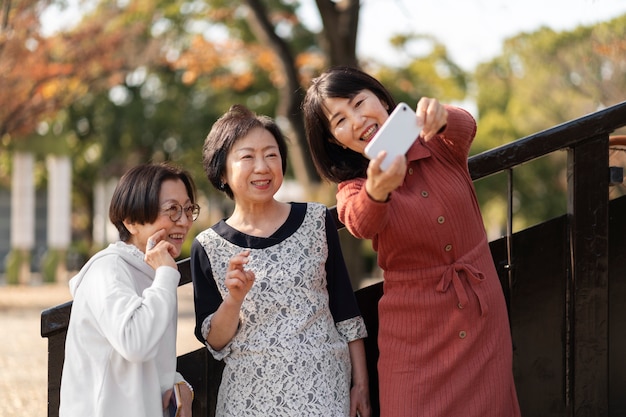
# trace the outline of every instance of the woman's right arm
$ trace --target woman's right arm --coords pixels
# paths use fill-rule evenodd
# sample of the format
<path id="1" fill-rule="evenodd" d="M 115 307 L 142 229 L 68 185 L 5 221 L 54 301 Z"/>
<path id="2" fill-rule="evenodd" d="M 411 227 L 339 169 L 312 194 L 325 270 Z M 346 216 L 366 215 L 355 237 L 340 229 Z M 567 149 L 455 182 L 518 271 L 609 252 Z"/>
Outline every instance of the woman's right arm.
<path id="1" fill-rule="evenodd" d="M 360 178 L 343 182 L 338 185 L 338 190 L 336 195 L 337 203 L 337 211 L 339 219 L 353 236 L 360 239 L 371 239 L 387 225 L 388 217 L 389 203 L 377 201 L 371 198 L 365 187 L 366 180 Z"/>
<path id="2" fill-rule="evenodd" d="M 239 327 L 239 320 L 241 308 L 246 295 L 252 287 L 255 277 L 253 272 L 243 269 L 248 260 L 249 251 L 244 251 L 234 256 L 230 259 L 227 273 L 225 279 L 225 284 L 228 289 L 228 293 L 220 305 L 211 318 L 210 328 L 206 337 L 206 341 L 214 350 L 219 351 L 223 349 L 232 339 L 236 333 Z"/>

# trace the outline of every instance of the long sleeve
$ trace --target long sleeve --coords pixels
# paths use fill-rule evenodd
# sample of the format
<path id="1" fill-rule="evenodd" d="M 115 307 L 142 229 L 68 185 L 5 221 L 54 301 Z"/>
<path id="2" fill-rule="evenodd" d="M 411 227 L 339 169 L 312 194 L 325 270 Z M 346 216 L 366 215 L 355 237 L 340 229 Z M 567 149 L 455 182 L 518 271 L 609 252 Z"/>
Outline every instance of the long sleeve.
<path id="1" fill-rule="evenodd" d="M 213 273 L 210 262 L 204 249 L 198 240 L 193 240 L 190 261 L 193 285 L 194 285 L 194 298 L 196 321 L 194 333 L 196 337 L 202 344 L 207 343 L 202 334 L 202 327 L 205 320 L 217 310 L 222 301 L 222 297 L 213 278 Z"/>

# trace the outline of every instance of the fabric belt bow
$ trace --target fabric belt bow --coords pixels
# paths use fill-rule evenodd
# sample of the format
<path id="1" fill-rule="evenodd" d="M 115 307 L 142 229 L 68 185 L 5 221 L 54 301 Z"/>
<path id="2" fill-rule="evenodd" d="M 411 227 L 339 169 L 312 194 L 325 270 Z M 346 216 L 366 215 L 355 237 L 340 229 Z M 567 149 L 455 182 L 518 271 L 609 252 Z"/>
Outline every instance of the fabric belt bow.
<path id="1" fill-rule="evenodd" d="M 459 273 L 463 273 L 471 289 L 478 299 L 482 316 L 486 315 L 488 311 L 488 307 L 482 296 L 482 290 L 479 285 L 485 280 L 483 273 L 471 265 L 463 263 L 457 263 L 449 266 L 443 274 L 441 279 L 436 289 L 438 292 L 445 293 L 448 289 L 451 282 L 459 302 L 458 307 L 462 309 L 468 304 L 469 300 L 465 287 L 464 287 Z"/>

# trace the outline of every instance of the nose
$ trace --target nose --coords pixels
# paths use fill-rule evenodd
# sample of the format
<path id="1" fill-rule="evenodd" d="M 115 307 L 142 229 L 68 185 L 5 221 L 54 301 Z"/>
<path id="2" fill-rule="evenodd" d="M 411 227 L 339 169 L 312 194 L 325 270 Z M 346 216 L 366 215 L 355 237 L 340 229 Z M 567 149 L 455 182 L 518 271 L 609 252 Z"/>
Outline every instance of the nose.
<path id="1" fill-rule="evenodd" d="M 357 110 L 351 115 L 353 129 L 359 131 L 361 130 L 365 123 L 366 119 L 366 118 L 362 113 Z"/>
<path id="2" fill-rule="evenodd" d="M 259 157 L 255 159 L 255 165 L 254 167 L 256 172 L 266 172 L 268 169 L 268 164 L 264 157 Z"/>
<path id="3" fill-rule="evenodd" d="M 183 225 L 187 227 L 188 227 L 191 225 L 192 221 L 188 216 L 187 212 L 184 209 L 181 216 L 176 222 L 176 224 Z"/>

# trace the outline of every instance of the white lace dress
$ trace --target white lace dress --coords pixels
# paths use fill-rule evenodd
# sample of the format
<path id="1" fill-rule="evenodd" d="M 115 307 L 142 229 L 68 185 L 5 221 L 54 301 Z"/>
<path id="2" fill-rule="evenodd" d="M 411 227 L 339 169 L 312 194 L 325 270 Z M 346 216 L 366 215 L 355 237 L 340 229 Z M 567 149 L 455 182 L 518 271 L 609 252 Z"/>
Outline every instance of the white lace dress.
<path id="1" fill-rule="evenodd" d="M 209 349 L 215 358 L 224 360 L 225 366 L 218 397 L 216 416 L 299 416 L 342 417 L 349 415 L 349 392 L 351 380 L 351 368 L 347 342 L 366 337 L 365 326 L 359 312 L 343 259 L 335 226 L 325 206 L 314 203 L 293 203 L 289 219 L 270 238 L 259 238 L 240 233 L 222 221 L 198 235 L 192 246 L 191 265 L 195 291 L 196 317 L 196 335 L 203 343 L 209 330 L 211 318 L 227 291 L 224 280 L 229 258 L 246 247 L 252 250 L 247 267 L 255 272 L 256 279 L 242 306 L 239 330 L 229 344 L 219 352 Z"/>

